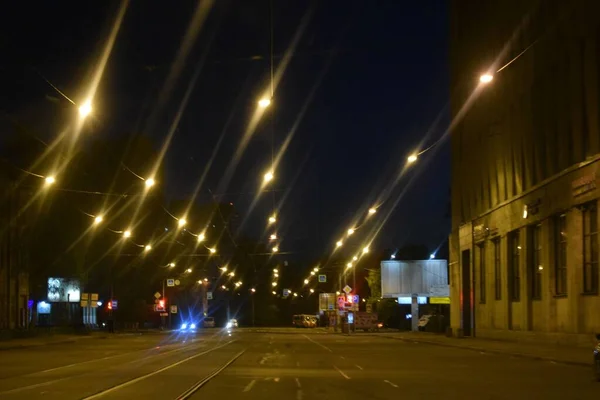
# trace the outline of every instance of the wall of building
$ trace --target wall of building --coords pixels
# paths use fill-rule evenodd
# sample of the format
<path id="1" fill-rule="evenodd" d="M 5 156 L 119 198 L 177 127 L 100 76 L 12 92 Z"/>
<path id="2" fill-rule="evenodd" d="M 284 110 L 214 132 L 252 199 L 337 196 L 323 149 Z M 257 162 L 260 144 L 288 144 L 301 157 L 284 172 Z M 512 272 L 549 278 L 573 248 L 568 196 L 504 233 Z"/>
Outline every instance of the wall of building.
<path id="1" fill-rule="evenodd" d="M 600 158 L 600 62 L 600 2 L 592 0 L 508 0 L 500 2 L 480 2 L 468 0 L 453 0 L 451 10 L 451 65 L 453 128 L 451 135 L 452 149 L 452 224 L 450 262 L 450 277 L 453 331 L 484 337 L 578 342 L 590 341 L 591 333 L 600 332 L 600 298 L 597 291 L 584 294 L 584 265 L 593 256 L 584 244 L 584 207 L 598 202 L 598 165 Z M 559 271 L 557 222 L 560 214 L 566 217 L 566 293 L 556 288 Z M 514 285 L 512 260 L 517 259 L 509 242 L 511 231 L 520 233 L 518 265 L 520 299 L 512 299 Z M 513 63 L 494 75 L 494 80 L 487 86 L 478 86 L 477 79 L 480 74 L 495 71 L 514 59 Z M 499 242 L 499 275 L 495 269 L 494 240 Z M 598 262 L 593 262 L 595 286 L 600 286 Z M 539 246 L 532 245 L 535 225 L 539 225 Z M 535 277 L 539 277 L 541 293 L 536 297 Z M 599 249 L 598 235 L 587 241 Z M 480 255 L 481 245 L 484 249 L 483 264 Z M 498 281 L 499 295 L 495 294 Z"/>

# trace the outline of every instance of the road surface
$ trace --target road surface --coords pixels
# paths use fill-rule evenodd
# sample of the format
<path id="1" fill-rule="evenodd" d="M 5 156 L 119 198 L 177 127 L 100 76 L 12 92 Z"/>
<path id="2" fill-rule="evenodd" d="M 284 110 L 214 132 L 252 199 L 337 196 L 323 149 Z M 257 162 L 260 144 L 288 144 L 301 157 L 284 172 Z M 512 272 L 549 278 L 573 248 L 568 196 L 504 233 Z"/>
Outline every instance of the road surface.
<path id="1" fill-rule="evenodd" d="M 170 333 L 123 336 L 104 339 L 90 338 L 73 343 L 5 351 L 0 352 L 0 399 L 7 399 L 174 399 L 310 399 L 533 399 L 597 399 L 600 395 L 600 383 L 594 382 L 589 368 L 439 346 L 399 341 L 371 335 L 345 335 L 321 333 L 313 330 L 293 329 L 237 330 L 230 333 L 216 329 L 194 334 Z"/>

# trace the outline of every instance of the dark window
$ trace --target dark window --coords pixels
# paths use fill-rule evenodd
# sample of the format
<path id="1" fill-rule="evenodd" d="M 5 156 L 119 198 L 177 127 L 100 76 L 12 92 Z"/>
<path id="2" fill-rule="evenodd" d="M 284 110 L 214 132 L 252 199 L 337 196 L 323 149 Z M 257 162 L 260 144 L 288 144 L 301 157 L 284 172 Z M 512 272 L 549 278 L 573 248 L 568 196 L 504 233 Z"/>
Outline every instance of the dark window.
<path id="1" fill-rule="evenodd" d="M 502 279 L 501 266 L 501 243 L 499 238 L 493 241 L 494 253 L 494 276 L 495 300 L 501 300 L 502 296 L 502 282 L 501 277 Z"/>
<path id="2" fill-rule="evenodd" d="M 555 263 L 556 295 L 567 295 L 567 222 L 566 213 L 555 217 Z"/>
<path id="3" fill-rule="evenodd" d="M 509 269 L 510 267 L 509 276 L 509 285 L 510 301 L 520 301 L 520 257 L 521 253 L 520 236 L 519 230 L 515 230 L 509 234 L 509 252 L 510 256 Z"/>
<path id="4" fill-rule="evenodd" d="M 583 257 L 584 261 L 583 270 L 583 287 L 584 293 L 598 293 L 598 235 L 597 212 L 597 207 L 595 203 L 584 206 L 583 211 L 583 231 L 584 235 L 583 246 Z"/>
<path id="5" fill-rule="evenodd" d="M 486 267 L 485 256 L 486 258 L 485 251 L 485 242 L 478 246 L 479 254 L 478 253 L 479 273 L 479 299 L 481 304 L 485 304 L 486 300 Z"/>
<path id="6" fill-rule="evenodd" d="M 531 228 L 531 248 L 530 272 L 531 280 L 531 293 L 532 299 L 537 300 L 542 299 L 542 277 L 543 267 L 541 263 L 541 255 L 542 251 L 541 238 L 542 226 L 539 224 Z"/>

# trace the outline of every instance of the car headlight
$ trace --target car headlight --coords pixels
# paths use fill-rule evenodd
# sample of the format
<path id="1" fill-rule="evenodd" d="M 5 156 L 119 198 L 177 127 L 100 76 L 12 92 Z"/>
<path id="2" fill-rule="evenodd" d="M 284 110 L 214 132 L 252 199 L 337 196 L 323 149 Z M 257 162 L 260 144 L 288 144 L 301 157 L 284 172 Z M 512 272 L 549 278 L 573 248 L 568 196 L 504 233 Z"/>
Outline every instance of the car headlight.
<path id="1" fill-rule="evenodd" d="M 187 329 L 187 325 L 188 324 L 184 323 L 181 325 L 181 329 L 183 330 Z"/>
<path id="2" fill-rule="evenodd" d="M 232 327 L 232 323 L 230 322 L 228 322 L 226 326 L 226 328 L 230 329 Z"/>
<path id="3" fill-rule="evenodd" d="M 196 324 L 192 323 L 191 325 L 190 323 L 190 329 L 196 329 Z"/>

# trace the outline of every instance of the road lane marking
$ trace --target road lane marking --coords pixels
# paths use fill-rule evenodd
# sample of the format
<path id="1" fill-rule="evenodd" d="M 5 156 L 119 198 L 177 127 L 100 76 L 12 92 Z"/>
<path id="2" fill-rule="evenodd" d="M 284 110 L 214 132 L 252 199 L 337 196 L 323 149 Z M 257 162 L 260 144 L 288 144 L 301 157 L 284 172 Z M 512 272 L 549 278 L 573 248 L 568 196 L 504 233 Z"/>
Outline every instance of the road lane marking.
<path id="1" fill-rule="evenodd" d="M 301 388 L 301 384 L 298 378 L 295 378 L 295 380 L 296 384 L 299 389 Z"/>
<path id="2" fill-rule="evenodd" d="M 308 336 L 304 334 L 303 336 L 310 341 L 315 344 L 327 350 L 332 353 L 334 352 L 331 349 L 324 345 L 312 339 Z"/>
<path id="3" fill-rule="evenodd" d="M 247 386 L 244 388 L 243 392 L 249 392 L 252 388 L 256 382 L 256 379 L 253 379 L 253 380 L 249 382 Z"/>
<path id="4" fill-rule="evenodd" d="M 345 357 L 344 356 L 340 356 L 341 359 L 345 359 Z"/>
<path id="5" fill-rule="evenodd" d="M 384 380 L 385 383 L 387 383 L 392 386 L 396 388 L 400 387 L 399 386 L 387 380 Z"/>
<path id="6" fill-rule="evenodd" d="M 93 395 L 84 398 L 81 400 L 89 400 L 98 398 L 102 397 L 107 394 L 131 385 L 155 375 L 159 374 L 174 367 L 218 349 L 222 348 L 234 342 L 235 341 L 231 341 L 224 344 L 196 354 L 174 363 L 139 377 L 114 386 L 108 389 L 99 392 Z"/>
<path id="7" fill-rule="evenodd" d="M 334 369 L 338 371 L 342 376 L 348 380 L 352 379 L 340 369 L 337 366 L 333 365 Z"/>
<path id="8" fill-rule="evenodd" d="M 364 368 L 359 365 L 355 365 L 358 369 L 363 370 L 363 369 Z"/>

